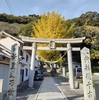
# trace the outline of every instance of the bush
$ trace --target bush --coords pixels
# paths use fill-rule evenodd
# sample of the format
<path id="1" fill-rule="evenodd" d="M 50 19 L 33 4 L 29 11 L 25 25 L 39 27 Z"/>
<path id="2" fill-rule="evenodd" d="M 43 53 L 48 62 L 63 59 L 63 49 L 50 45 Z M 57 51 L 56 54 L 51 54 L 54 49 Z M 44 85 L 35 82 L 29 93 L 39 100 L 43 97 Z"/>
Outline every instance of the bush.
<path id="1" fill-rule="evenodd" d="M 69 77 L 69 72 L 67 71 L 66 73 L 66 77 Z"/>
<path id="2" fill-rule="evenodd" d="M 99 67 L 96 66 L 92 68 L 92 72 L 99 72 Z"/>

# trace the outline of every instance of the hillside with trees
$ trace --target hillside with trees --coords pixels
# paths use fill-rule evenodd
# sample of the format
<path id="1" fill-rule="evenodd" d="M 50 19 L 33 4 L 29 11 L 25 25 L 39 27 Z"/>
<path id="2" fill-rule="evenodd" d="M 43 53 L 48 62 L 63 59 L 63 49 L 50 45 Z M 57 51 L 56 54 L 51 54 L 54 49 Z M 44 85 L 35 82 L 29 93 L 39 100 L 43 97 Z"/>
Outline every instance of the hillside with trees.
<path id="1" fill-rule="evenodd" d="M 22 29 L 23 28 L 27 29 L 24 27 L 29 26 L 26 24 L 31 24 L 29 23 L 34 22 L 38 20 L 39 18 L 40 20 L 40 16 L 39 15 L 35 15 L 34 13 L 34 15 L 24 16 L 20 16 L 8 15 L 4 13 L 2 14 L 0 14 L 0 31 L 4 30 L 5 31 L 14 36 L 18 37 L 18 33 L 20 33 Z"/>
<path id="2" fill-rule="evenodd" d="M 99 14 L 96 12 L 88 12 L 84 14 L 83 13 L 80 17 L 70 20 L 68 20 L 68 25 L 71 23 L 75 23 L 75 27 L 72 32 L 72 36 L 75 37 L 81 37 L 85 36 L 86 38 L 86 40 L 84 42 L 84 46 L 88 47 L 90 50 L 91 56 L 90 54 L 91 58 L 91 61 L 93 69 L 96 69 L 96 71 L 99 71 L 99 37 L 98 39 L 99 35 Z"/>

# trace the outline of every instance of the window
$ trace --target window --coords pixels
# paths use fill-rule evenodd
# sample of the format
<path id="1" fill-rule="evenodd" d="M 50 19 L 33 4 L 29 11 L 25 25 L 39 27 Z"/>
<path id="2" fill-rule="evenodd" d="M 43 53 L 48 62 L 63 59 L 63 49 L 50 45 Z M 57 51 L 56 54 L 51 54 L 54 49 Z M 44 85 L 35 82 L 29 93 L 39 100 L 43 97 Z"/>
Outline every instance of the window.
<path id="1" fill-rule="evenodd" d="M 20 48 L 20 56 L 23 56 L 23 52 Z"/>
<path id="2" fill-rule="evenodd" d="M 28 74 L 28 69 L 26 67 L 26 77 Z"/>
<path id="3" fill-rule="evenodd" d="M 26 55 L 26 63 L 28 60 L 28 55 Z"/>

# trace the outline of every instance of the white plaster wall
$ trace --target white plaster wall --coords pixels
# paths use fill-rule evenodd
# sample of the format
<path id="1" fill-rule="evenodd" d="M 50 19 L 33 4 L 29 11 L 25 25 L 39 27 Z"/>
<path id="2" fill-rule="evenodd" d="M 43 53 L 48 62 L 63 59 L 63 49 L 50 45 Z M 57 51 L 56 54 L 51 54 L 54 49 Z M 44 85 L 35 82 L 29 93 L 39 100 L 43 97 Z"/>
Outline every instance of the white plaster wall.
<path id="1" fill-rule="evenodd" d="M 30 63 L 31 59 L 31 57 L 29 53 L 27 51 L 23 50 L 23 56 L 25 59 L 24 59 L 21 61 L 25 64 L 24 67 L 24 81 L 28 80 L 29 78 L 29 73 L 30 65 L 31 61 Z M 26 69 L 28 69 L 28 75 L 26 77 Z M 26 57 L 27 54 L 28 56 L 28 61 L 26 61 Z"/>
<path id="2" fill-rule="evenodd" d="M 0 64 L 0 79 L 4 79 L 3 91 L 6 92 L 8 88 L 8 77 L 9 69 L 9 65 Z"/>
<path id="3" fill-rule="evenodd" d="M 11 46 L 16 43 L 19 45 L 17 46 L 20 46 L 19 42 L 14 40 L 9 37 L 7 37 L 0 40 L 1 45 L 2 44 L 10 50 L 11 50 Z"/>
<path id="4" fill-rule="evenodd" d="M 26 66 L 24 68 L 24 81 L 28 80 L 29 78 L 29 68 L 30 67 Z M 28 70 L 28 75 L 26 77 L 26 67 Z"/>
<path id="5" fill-rule="evenodd" d="M 74 64 L 73 62 L 73 68 L 77 67 L 75 66 L 81 67 L 80 64 L 75 62 Z"/>
<path id="6" fill-rule="evenodd" d="M 20 83 L 20 63 L 17 70 L 17 85 L 21 84 Z"/>
<path id="7" fill-rule="evenodd" d="M 76 66 L 81 67 L 80 63 L 76 62 L 72 62 L 73 70 Z M 68 63 L 66 61 L 66 65 L 64 66 L 66 69 L 67 71 L 68 67 Z"/>

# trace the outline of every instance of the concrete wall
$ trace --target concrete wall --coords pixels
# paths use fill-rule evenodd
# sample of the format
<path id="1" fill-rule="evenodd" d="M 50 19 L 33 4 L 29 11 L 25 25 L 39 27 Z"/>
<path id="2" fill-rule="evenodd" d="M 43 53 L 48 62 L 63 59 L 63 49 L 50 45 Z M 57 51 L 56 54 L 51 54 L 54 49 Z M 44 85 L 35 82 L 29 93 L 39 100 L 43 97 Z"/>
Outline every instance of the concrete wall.
<path id="1" fill-rule="evenodd" d="M 99 76 L 99 73 L 95 73 L 93 74 Z"/>

